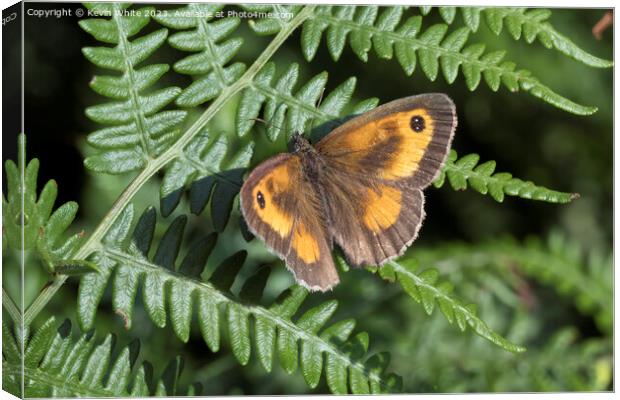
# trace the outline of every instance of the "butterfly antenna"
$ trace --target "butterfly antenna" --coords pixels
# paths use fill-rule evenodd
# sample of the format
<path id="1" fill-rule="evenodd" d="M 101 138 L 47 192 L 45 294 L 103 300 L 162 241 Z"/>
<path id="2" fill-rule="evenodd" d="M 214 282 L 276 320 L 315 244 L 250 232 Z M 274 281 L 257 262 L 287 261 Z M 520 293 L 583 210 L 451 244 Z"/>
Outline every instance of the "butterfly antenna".
<path id="1" fill-rule="evenodd" d="M 317 103 L 315 107 L 317 110 L 319 109 L 322 102 L 325 91 L 325 87 L 323 87 Z M 308 123 L 309 128 L 312 129 L 312 123 L 314 122 L 314 118 L 316 117 L 311 117 Z"/>
<path id="2" fill-rule="evenodd" d="M 268 126 L 274 126 L 274 125 L 270 124 L 272 123 L 261 118 L 255 117 L 257 118 L 251 118 L 248 120 L 252 120 L 256 122 L 260 122 L 263 123 Z M 275 126 L 277 128 L 281 130 L 283 129 L 283 128 L 279 126 Z"/>

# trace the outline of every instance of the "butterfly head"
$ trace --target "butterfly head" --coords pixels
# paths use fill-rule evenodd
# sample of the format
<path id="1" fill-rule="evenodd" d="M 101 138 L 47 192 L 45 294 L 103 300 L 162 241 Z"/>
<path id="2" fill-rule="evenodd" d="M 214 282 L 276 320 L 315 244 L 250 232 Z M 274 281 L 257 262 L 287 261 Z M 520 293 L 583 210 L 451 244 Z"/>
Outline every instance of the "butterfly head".
<path id="1" fill-rule="evenodd" d="M 312 151 L 312 147 L 309 141 L 304 137 L 302 133 L 297 131 L 293 133 L 291 144 L 293 154 L 294 153 L 304 153 Z"/>

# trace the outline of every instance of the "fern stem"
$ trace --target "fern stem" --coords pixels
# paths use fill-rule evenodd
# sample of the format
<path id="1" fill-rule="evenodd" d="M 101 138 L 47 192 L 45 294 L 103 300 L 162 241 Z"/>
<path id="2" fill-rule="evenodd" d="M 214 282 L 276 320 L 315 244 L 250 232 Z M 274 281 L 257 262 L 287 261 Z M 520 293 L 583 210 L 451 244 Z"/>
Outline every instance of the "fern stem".
<path id="1" fill-rule="evenodd" d="M 16 325 L 19 326 L 22 324 L 22 316 L 17 306 L 13 300 L 3 287 L 2 290 L 2 305 Z"/>
<path id="2" fill-rule="evenodd" d="M 168 163 L 182 154 L 183 149 L 191 140 L 214 116 L 232 97 L 251 84 L 254 77 L 270 59 L 290 35 L 307 19 L 312 16 L 315 6 L 311 5 L 303 8 L 276 36 L 239 80 L 224 90 L 220 94 L 175 144 L 157 158 L 149 161 L 146 167 L 138 174 L 121 194 L 93 233 L 75 255 L 75 259 L 85 259 L 95 251 L 101 247 L 101 240 L 118 216 L 143 185 L 147 181 Z M 64 283 L 69 276 L 64 275 L 59 277 L 50 285 L 46 287 L 26 310 L 24 321 L 24 326 L 28 326 Z"/>

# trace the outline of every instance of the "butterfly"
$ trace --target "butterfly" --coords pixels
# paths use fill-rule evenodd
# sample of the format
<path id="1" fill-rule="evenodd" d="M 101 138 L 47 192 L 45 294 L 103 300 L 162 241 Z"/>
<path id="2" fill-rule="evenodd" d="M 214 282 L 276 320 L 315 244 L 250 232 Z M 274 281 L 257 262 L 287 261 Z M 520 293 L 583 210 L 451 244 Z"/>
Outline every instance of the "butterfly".
<path id="1" fill-rule="evenodd" d="M 327 291 L 340 282 L 332 255 L 334 244 L 341 248 L 349 265 L 356 267 L 377 266 L 401 255 L 416 238 L 425 217 L 423 190 L 438 176 L 448 154 L 457 123 L 456 109 L 452 100 L 445 94 L 429 93 L 399 99 L 385 104 L 351 119 L 331 131 L 314 146 L 298 132 L 292 135 L 292 152 L 279 154 L 261 163 L 249 174 L 240 191 L 240 208 L 250 231 L 263 240 L 269 249 L 283 259 L 298 283 L 312 291 Z"/>

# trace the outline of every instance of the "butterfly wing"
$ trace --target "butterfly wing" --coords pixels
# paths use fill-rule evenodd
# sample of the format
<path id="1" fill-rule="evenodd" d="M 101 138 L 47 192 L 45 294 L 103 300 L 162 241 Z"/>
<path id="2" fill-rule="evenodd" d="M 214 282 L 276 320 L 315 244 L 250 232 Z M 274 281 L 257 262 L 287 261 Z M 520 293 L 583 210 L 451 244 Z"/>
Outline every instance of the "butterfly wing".
<path id="1" fill-rule="evenodd" d="M 422 189 L 429 185 L 438 175 L 448 153 L 457 123 L 456 110 L 453 102 L 446 94 L 431 93 L 404 98 L 383 105 L 348 121 L 334 130 L 317 144 L 316 149 L 328 160 L 328 164 L 349 174 L 369 177 L 377 180 L 409 185 Z"/>
<path id="2" fill-rule="evenodd" d="M 320 199 L 314 188 L 303 176 L 300 157 L 294 154 L 282 154 L 265 161 L 253 170 L 241 189 L 240 202 L 242 212 L 250 230 L 264 241 L 272 251 L 285 260 L 287 266 L 293 273 L 297 282 L 310 289 L 324 291 L 333 287 L 340 281 L 331 254 L 331 242 L 324 221 Z"/>
<path id="3" fill-rule="evenodd" d="M 317 144 L 317 149 L 325 161 L 325 167 L 321 176 L 321 183 L 325 193 L 327 212 L 330 223 L 328 229 L 334 240 L 343 250 L 349 262 L 355 266 L 378 265 L 402 254 L 416 238 L 424 217 L 424 197 L 421 190 L 430 184 L 439 173 L 447 156 L 456 125 L 456 115 L 454 103 L 444 94 L 426 94 L 402 99 L 386 104 L 347 122 L 336 129 Z"/>

